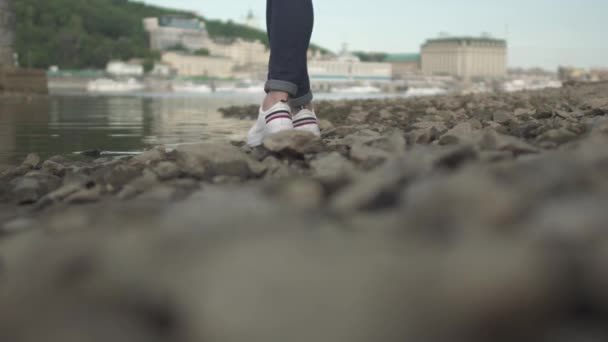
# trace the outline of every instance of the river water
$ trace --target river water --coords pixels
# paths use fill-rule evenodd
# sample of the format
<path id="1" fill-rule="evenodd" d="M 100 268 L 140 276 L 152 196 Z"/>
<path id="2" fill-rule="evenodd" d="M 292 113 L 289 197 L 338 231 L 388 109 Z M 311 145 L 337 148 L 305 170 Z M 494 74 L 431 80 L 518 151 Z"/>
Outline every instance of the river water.
<path id="1" fill-rule="evenodd" d="M 118 96 L 94 96 L 83 93 L 66 93 L 28 99 L 20 98 L 0 98 L 0 167 L 19 164 L 29 152 L 38 153 L 44 158 L 54 155 L 71 155 L 75 152 L 94 149 L 105 151 L 136 152 L 151 146 L 162 144 L 169 145 L 202 141 L 216 141 L 243 140 L 252 121 L 223 118 L 217 109 L 226 106 L 259 103 L 264 94 L 226 94 L 186 95 L 171 93 L 143 93 Z M 371 97 L 378 97 L 383 95 L 371 95 Z M 318 98 L 329 98 L 322 95 Z"/>
<path id="2" fill-rule="evenodd" d="M 262 95 L 242 95 L 184 96 L 168 93 L 148 93 L 126 96 L 92 96 L 84 94 L 59 94 L 29 99 L 0 99 L 0 165 L 13 165 L 19 162 L 30 152 L 39 153 L 43 158 L 55 155 L 69 155 L 79 151 L 94 149 L 106 151 L 140 151 L 147 147 L 160 144 L 170 145 L 179 143 L 215 140 L 234 140 L 243 139 L 252 122 L 225 118 L 218 112 L 218 108 L 231 105 L 250 104 L 258 102 Z"/>

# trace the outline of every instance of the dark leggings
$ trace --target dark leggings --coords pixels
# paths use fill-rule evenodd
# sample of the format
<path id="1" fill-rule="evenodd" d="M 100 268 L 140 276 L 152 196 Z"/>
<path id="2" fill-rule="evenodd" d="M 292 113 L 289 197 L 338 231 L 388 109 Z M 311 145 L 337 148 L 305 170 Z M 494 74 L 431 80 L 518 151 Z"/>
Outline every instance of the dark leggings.
<path id="1" fill-rule="evenodd" d="M 269 64 L 269 73 L 265 88 L 266 91 L 283 91 L 289 93 L 291 97 L 291 105 L 295 107 L 306 105 L 312 101 L 312 97 L 307 65 L 307 55 L 313 28 L 314 16 L 312 0 L 267 0 L 267 27 L 271 53 Z"/>

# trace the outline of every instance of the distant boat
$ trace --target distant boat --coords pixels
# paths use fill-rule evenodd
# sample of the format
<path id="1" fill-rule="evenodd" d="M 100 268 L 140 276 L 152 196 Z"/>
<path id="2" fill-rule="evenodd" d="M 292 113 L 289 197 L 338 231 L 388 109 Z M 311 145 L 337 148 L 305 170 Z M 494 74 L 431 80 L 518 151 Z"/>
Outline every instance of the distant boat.
<path id="1" fill-rule="evenodd" d="M 353 87 L 337 88 L 333 88 L 331 93 L 348 94 L 363 94 L 380 93 L 381 89 L 377 87 L 369 86 L 351 86 Z"/>
<path id="2" fill-rule="evenodd" d="M 135 80 L 131 78 L 126 81 L 118 81 L 111 79 L 101 78 L 103 79 L 98 79 L 88 82 L 86 89 L 89 92 L 117 93 L 129 92 L 136 91 L 144 89 L 144 85 Z"/>
<path id="3" fill-rule="evenodd" d="M 446 90 L 438 87 L 428 87 L 424 88 L 409 88 L 406 93 L 407 96 L 429 96 L 446 94 Z"/>
<path id="4" fill-rule="evenodd" d="M 244 83 L 239 83 L 235 85 L 231 85 L 219 87 L 217 87 L 216 92 L 225 93 L 249 93 L 247 94 L 263 93 L 264 89 L 264 83 L 242 82 Z"/>
<path id="5" fill-rule="evenodd" d="M 562 87 L 562 82 L 555 80 L 532 80 L 516 79 L 504 83 L 503 86 L 504 91 L 509 92 L 513 92 L 527 90 L 538 90 L 548 88 L 558 88 Z"/>
<path id="6" fill-rule="evenodd" d="M 214 90 L 211 86 L 204 84 L 199 84 L 191 82 L 187 82 L 189 83 L 179 84 L 173 84 L 171 89 L 175 92 L 190 93 L 210 93 Z"/>

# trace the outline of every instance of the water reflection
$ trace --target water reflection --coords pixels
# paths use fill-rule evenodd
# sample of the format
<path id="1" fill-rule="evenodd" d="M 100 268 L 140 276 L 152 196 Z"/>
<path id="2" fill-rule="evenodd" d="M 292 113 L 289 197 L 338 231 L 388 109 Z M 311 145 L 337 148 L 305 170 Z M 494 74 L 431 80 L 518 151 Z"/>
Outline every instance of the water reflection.
<path id="1" fill-rule="evenodd" d="M 0 165 L 13 165 L 19 162 L 27 153 L 36 152 L 45 157 L 90 149 L 121 151 L 136 151 L 152 145 L 191 142 L 203 140 L 226 140 L 243 139 L 251 122 L 223 118 L 217 111 L 221 106 L 254 103 L 259 101 L 260 96 L 244 97 L 185 97 L 160 95 L 154 96 L 111 97 L 67 96 L 54 95 L 49 97 L 29 100 L 19 99 L 0 99 Z"/>

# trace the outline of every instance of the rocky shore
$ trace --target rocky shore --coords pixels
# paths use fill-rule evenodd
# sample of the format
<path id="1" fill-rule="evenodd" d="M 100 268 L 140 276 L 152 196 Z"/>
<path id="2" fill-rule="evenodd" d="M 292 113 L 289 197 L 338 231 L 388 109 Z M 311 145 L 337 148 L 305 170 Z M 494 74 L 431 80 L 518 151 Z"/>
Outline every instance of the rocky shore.
<path id="1" fill-rule="evenodd" d="M 608 103 L 608 83 L 522 93 L 401 99 L 318 102 L 322 139 L 300 132 L 283 132 L 266 139 L 262 148 L 250 149 L 239 143 L 202 143 L 180 146 L 172 151 L 161 146 L 134 157 L 71 160 L 58 156 L 43 161 L 33 153 L 18 167 L 2 171 L 0 178 L 0 341 L 127 341 L 131 342 L 172 341 L 425 341 L 433 342 L 486 341 L 606 341 L 608 337 Z M 237 107 L 223 109 L 226 116 L 248 119 L 256 108 Z"/>

